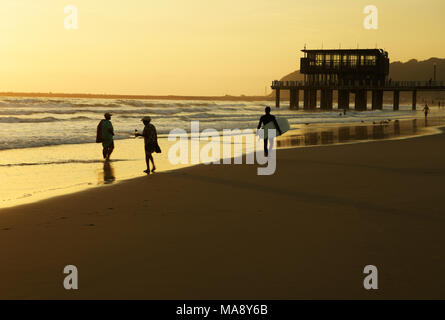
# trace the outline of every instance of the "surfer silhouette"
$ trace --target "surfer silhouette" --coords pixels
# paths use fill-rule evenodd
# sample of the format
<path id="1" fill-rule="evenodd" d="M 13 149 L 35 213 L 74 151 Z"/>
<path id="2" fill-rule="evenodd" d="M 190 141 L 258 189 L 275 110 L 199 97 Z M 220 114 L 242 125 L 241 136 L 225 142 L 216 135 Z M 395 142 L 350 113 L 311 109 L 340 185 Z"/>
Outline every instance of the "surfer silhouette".
<path id="1" fill-rule="evenodd" d="M 265 108 L 265 115 L 261 116 L 257 129 L 260 129 L 262 125 L 264 126 L 270 122 L 273 122 L 279 134 L 277 135 L 281 135 L 282 133 L 278 124 L 275 117 L 276 116 L 270 115 L 271 109 L 269 106 Z M 265 137 L 264 140 L 264 153 L 267 158 L 268 154 L 268 141 L 271 140 L 270 143 L 271 149 L 272 147 L 273 140 L 269 138 Z"/>

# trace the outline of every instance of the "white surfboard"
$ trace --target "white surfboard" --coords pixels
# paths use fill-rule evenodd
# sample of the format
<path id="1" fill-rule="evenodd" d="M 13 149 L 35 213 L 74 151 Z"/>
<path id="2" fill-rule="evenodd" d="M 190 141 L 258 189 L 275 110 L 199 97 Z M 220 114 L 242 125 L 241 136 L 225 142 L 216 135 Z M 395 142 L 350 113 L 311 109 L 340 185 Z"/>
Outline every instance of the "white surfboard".
<path id="1" fill-rule="evenodd" d="M 288 120 L 285 118 L 278 118 L 277 116 L 276 120 L 279 127 L 282 133 L 283 134 L 289 130 L 290 128 L 290 126 Z M 263 127 L 264 131 L 264 138 L 267 139 L 268 137 L 268 129 L 276 129 L 275 125 L 273 121 L 271 121 L 268 123 Z M 278 129 L 276 132 L 276 136 L 280 136 L 279 135 Z"/>

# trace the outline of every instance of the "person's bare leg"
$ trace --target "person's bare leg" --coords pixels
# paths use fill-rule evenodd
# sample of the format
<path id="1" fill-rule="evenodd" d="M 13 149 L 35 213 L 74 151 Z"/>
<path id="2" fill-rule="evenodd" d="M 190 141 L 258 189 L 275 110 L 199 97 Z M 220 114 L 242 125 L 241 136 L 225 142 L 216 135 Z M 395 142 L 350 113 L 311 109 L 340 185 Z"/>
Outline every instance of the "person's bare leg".
<path id="1" fill-rule="evenodd" d="M 152 168 L 151 172 L 155 172 L 156 168 L 154 162 L 154 160 L 152 154 L 150 154 L 149 159 L 150 161 L 151 159 L 153 170 Z"/>
<path id="2" fill-rule="evenodd" d="M 146 172 L 144 173 L 150 174 L 150 168 L 149 164 L 151 155 L 147 153 L 146 152 L 146 157 L 145 157 L 147 169 L 143 171 Z"/>
<path id="3" fill-rule="evenodd" d="M 110 146 L 109 148 L 108 146 L 107 159 L 108 160 L 109 160 L 112 153 L 114 149 L 114 146 Z"/>

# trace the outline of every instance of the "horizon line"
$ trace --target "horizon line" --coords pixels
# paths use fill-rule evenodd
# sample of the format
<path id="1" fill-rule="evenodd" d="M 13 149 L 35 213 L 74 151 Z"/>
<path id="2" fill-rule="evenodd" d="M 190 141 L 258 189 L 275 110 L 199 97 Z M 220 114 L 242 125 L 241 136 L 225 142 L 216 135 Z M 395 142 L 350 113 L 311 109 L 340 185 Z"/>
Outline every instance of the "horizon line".
<path id="1" fill-rule="evenodd" d="M 81 98 L 86 97 L 91 98 L 95 98 L 113 99 L 117 98 L 138 99 L 170 99 L 174 98 L 177 99 L 190 100 L 194 99 L 198 100 L 211 99 L 225 99 L 234 98 L 253 99 L 262 98 L 267 99 L 271 99 L 271 95 L 228 95 L 230 94 L 222 95 L 166 95 L 144 94 L 122 94 L 100 93 L 74 93 L 52 92 L 16 92 L 11 91 L 7 92 L 0 92 L 0 96 L 13 97 L 62 97 Z"/>

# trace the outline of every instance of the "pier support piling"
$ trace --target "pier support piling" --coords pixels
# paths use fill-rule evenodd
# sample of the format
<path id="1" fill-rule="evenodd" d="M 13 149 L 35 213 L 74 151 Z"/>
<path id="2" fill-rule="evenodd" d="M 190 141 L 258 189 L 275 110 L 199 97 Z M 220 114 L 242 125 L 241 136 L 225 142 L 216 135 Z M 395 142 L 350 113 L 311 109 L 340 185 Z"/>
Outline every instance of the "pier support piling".
<path id="1" fill-rule="evenodd" d="M 320 92 L 320 109 L 325 110 L 323 109 L 327 109 L 326 89 L 321 89 Z"/>
<path id="2" fill-rule="evenodd" d="M 314 109 L 316 108 L 317 96 L 317 91 L 316 89 L 308 88 L 306 89 L 304 89 L 304 109 L 308 110 L 310 109 Z"/>
<path id="3" fill-rule="evenodd" d="M 328 90 L 327 91 L 327 109 L 330 110 L 333 108 L 333 91 L 334 90 L 330 89 Z"/>
<path id="4" fill-rule="evenodd" d="M 361 89 L 357 90 L 356 89 L 355 102 L 355 110 L 359 111 L 363 111 L 367 109 L 367 90 Z"/>
<path id="5" fill-rule="evenodd" d="M 350 95 L 349 90 L 338 90 L 338 108 L 340 109 L 344 109 L 348 110 L 349 109 L 350 99 Z"/>
<path id="6" fill-rule="evenodd" d="M 321 93 L 320 106 L 321 109 L 328 110 L 332 109 L 333 101 L 333 90 L 331 89 L 321 89 Z"/>
<path id="7" fill-rule="evenodd" d="M 299 109 L 300 105 L 300 101 L 299 103 L 300 97 L 300 90 L 298 89 L 296 89 L 295 96 L 295 108 L 298 109 Z"/>
<path id="8" fill-rule="evenodd" d="M 309 89 L 305 88 L 304 91 L 304 102 L 303 107 L 305 110 L 309 109 Z"/>
<path id="9" fill-rule="evenodd" d="M 289 99 L 290 97 L 289 104 L 290 109 L 293 109 L 294 107 L 295 102 L 294 101 L 294 97 L 293 93 L 294 89 L 290 89 L 289 94 Z"/>
<path id="10" fill-rule="evenodd" d="M 290 90 L 290 109 L 299 109 L 299 89 L 295 88 L 291 89 Z"/>
<path id="11" fill-rule="evenodd" d="M 417 100 L 417 92 L 415 89 L 412 93 L 412 110 L 414 111 L 416 110 Z"/>
<path id="12" fill-rule="evenodd" d="M 383 108 L 383 90 L 373 90 L 372 93 L 372 110 L 382 110 Z"/>
<path id="13" fill-rule="evenodd" d="M 277 88 L 276 91 L 276 108 L 279 108 L 280 106 L 280 89 Z"/>
<path id="14" fill-rule="evenodd" d="M 394 90 L 393 95 L 393 110 L 399 110 L 400 91 L 398 90 Z"/>
<path id="15" fill-rule="evenodd" d="M 315 109 L 317 105 L 317 89 L 311 89 L 310 92 L 310 109 Z"/>

